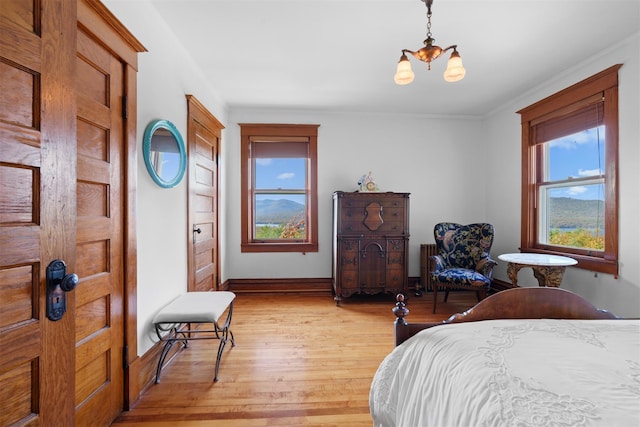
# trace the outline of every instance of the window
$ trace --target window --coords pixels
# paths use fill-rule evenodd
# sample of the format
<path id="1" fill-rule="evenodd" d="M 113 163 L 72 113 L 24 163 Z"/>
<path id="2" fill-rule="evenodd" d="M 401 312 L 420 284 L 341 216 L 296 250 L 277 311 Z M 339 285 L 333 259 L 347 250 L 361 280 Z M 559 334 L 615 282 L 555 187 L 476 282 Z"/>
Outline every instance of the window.
<path id="1" fill-rule="evenodd" d="M 519 111 L 522 123 L 522 210 L 521 251 L 570 256 L 578 261 L 578 268 L 618 275 L 618 172 L 618 86 L 617 71 L 622 65 L 617 65 Z"/>
<path id="2" fill-rule="evenodd" d="M 317 125 L 255 124 L 240 124 L 241 129 L 242 219 L 242 252 L 318 252 L 317 231 Z"/>

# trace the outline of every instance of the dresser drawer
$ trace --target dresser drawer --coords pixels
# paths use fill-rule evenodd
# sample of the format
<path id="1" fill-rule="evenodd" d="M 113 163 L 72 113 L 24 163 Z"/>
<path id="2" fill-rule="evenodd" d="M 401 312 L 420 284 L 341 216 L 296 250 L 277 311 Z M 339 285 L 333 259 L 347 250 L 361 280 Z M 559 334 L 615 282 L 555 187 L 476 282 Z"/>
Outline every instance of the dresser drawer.
<path id="1" fill-rule="evenodd" d="M 351 193 L 351 195 L 344 195 L 340 197 L 339 196 L 341 208 L 358 208 L 362 209 L 372 203 L 378 203 L 386 209 L 389 208 L 405 208 L 407 198 L 402 195 L 400 195 L 389 193 Z"/>
<path id="2" fill-rule="evenodd" d="M 357 271 L 358 267 L 359 249 L 359 240 L 351 239 L 344 239 L 339 244 L 340 246 L 338 262 L 340 267 L 343 271 Z"/>
<path id="3" fill-rule="evenodd" d="M 402 235 L 407 233 L 405 216 L 407 211 L 402 207 L 384 207 L 373 202 L 365 206 L 354 206 L 341 209 L 337 221 L 337 232 L 349 234 L 389 234 Z"/>
<path id="4" fill-rule="evenodd" d="M 388 218 L 385 216 L 373 219 L 360 215 L 356 215 L 352 216 L 347 216 L 338 222 L 338 231 L 340 234 L 359 235 L 367 235 L 371 234 L 376 235 L 402 235 L 407 233 L 404 227 L 404 221 L 400 220 Z"/>

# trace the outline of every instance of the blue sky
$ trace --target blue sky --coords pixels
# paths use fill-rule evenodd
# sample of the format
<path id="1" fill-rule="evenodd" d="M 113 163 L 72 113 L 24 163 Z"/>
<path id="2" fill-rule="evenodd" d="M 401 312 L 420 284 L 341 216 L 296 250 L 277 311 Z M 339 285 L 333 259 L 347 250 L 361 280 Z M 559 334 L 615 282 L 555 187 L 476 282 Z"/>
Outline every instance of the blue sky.
<path id="1" fill-rule="evenodd" d="M 306 159 L 302 158 L 278 158 L 274 159 L 264 158 L 256 159 L 256 188 L 269 188 L 276 189 L 280 188 L 287 189 L 305 189 L 305 165 Z"/>
<path id="2" fill-rule="evenodd" d="M 598 127 L 555 140 L 550 143 L 549 155 L 550 169 L 550 180 L 561 180 L 571 178 L 582 178 L 597 175 L 604 173 L 604 126 Z M 569 197 L 587 200 L 604 199 L 602 185 L 578 185 L 566 188 L 553 190 L 552 197 Z"/>
<path id="3" fill-rule="evenodd" d="M 261 189 L 305 189 L 305 174 L 306 158 L 276 158 L 272 159 L 266 158 L 260 158 L 256 160 L 256 188 Z M 305 200 L 304 196 L 284 195 L 276 196 L 259 196 L 258 199 L 271 199 L 284 198 L 304 204 Z"/>

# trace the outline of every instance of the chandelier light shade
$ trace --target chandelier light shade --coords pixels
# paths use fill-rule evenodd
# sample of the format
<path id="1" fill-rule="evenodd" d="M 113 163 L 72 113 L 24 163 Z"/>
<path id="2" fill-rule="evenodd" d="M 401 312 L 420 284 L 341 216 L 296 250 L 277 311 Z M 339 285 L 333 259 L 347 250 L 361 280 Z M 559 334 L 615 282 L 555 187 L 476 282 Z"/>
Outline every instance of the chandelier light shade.
<path id="1" fill-rule="evenodd" d="M 403 85 L 411 83 L 414 79 L 414 73 L 411 68 L 411 65 L 406 55 L 403 53 L 397 67 L 396 73 L 394 77 L 395 83 L 399 85 Z"/>
<path id="2" fill-rule="evenodd" d="M 445 81 L 450 82 L 456 82 L 464 78 L 466 71 L 463 66 L 462 61 L 459 54 L 455 48 L 454 49 L 448 61 L 447 68 L 444 73 L 444 77 Z"/>
<path id="3" fill-rule="evenodd" d="M 457 45 L 452 45 L 444 49 L 432 43 L 436 40 L 432 37 L 431 28 L 431 7 L 434 0 L 421 0 L 426 4 L 427 10 L 427 33 L 424 42 L 425 47 L 416 51 L 412 51 L 408 49 L 403 49 L 394 78 L 395 83 L 399 85 L 405 85 L 411 83 L 414 79 L 414 75 L 408 58 L 407 53 L 420 60 L 427 63 L 428 70 L 431 70 L 431 62 L 439 57 L 445 52 L 452 50 L 444 76 L 445 81 L 450 82 L 455 82 L 464 78 L 466 72 L 463 66 L 461 58 L 457 50 Z"/>

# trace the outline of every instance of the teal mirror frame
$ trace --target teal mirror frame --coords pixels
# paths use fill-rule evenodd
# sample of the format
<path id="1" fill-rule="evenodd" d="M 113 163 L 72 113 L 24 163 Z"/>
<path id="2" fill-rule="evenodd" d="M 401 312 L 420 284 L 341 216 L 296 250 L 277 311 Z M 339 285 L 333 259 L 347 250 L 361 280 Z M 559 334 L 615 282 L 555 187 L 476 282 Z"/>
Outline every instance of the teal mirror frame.
<path id="1" fill-rule="evenodd" d="M 182 136 L 174 124 L 167 120 L 154 120 L 148 124 L 145 130 L 143 140 L 143 155 L 146 167 L 151 177 L 158 186 L 165 188 L 172 188 L 179 184 L 184 176 L 187 162 L 185 145 Z M 174 147 L 171 138 L 175 143 Z M 163 171 L 164 166 L 168 167 Z"/>

